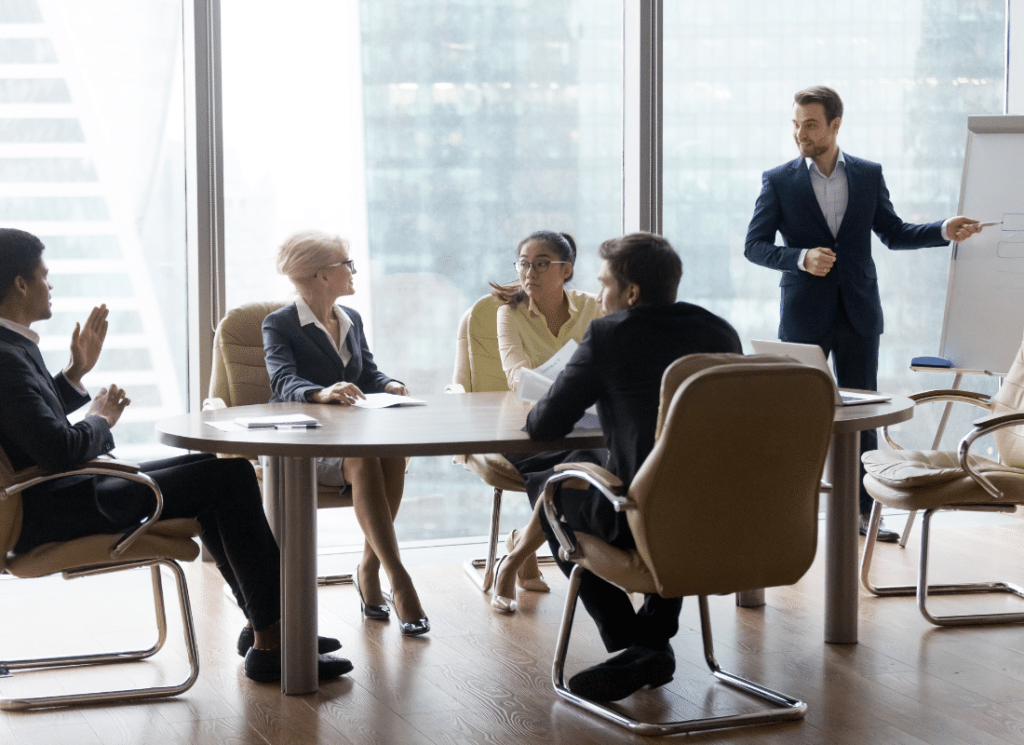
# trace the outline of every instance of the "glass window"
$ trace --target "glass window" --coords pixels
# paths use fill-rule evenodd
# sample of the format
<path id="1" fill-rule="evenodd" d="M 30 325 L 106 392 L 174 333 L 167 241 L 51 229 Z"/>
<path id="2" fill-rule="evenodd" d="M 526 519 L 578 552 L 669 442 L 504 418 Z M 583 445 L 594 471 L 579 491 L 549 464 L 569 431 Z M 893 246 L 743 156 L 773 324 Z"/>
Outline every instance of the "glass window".
<path id="1" fill-rule="evenodd" d="M 683 254 L 685 269 L 681 297 L 705 306 L 732 322 L 743 340 L 777 337 L 780 295 L 778 273 L 749 263 L 743 256 L 745 234 L 760 187 L 760 173 L 797 157 L 790 125 L 793 93 L 809 85 L 826 84 L 838 90 L 846 107 L 838 142 L 845 152 L 881 163 L 894 206 L 904 221 L 922 224 L 956 215 L 969 115 L 1003 113 L 1005 8 L 1004 0 L 887 2 L 827 3 L 805 0 L 765 3 L 755 0 L 673 0 L 664 4 L 664 233 Z M 875 238 L 873 248 L 885 315 L 879 374 L 880 389 L 897 393 L 949 386 L 951 377 L 908 370 L 914 356 L 938 354 L 949 268 L 948 248 L 890 252 Z M 934 433 L 938 412 L 915 418 L 914 427 Z M 993 390 L 996 382 L 976 377 L 963 383 L 974 390 Z M 967 412 L 959 426 L 953 421 L 947 431 L 962 433 L 973 412 Z"/>
<path id="2" fill-rule="evenodd" d="M 513 281 L 512 263 L 518 241 L 538 228 L 572 232 L 581 248 L 574 286 L 596 292 L 597 243 L 621 231 L 622 2 L 517 0 L 441 3 L 430 0 L 300 1 L 281 14 L 280 3 L 222 0 L 227 305 L 288 297 L 292 288 L 274 272 L 275 247 L 294 230 L 319 229 L 349 238 L 358 270 L 355 295 L 343 300 L 363 314 L 372 351 L 382 370 L 407 383 L 413 393 L 440 393 L 452 377 L 457 324 L 464 311 L 488 290 L 488 281 Z M 398 532 L 403 540 L 483 534 L 487 526 L 488 487 L 447 458 L 417 459 L 410 466 Z M 522 495 L 513 495 L 504 513 L 511 524 L 524 522 L 529 507 Z"/>
<path id="3" fill-rule="evenodd" d="M 67 364 L 69 339 L 75 323 L 84 321 L 92 307 L 105 302 L 110 309 L 108 337 L 98 367 L 83 381 L 91 392 L 112 383 L 125 387 L 133 401 L 114 430 L 119 457 L 138 462 L 168 451 L 155 442 L 154 422 L 185 409 L 186 341 L 184 130 L 182 75 L 182 20 L 180 0 L 111 0 L 83 3 L 73 0 L 22 0 L 0 3 L 0 224 L 33 232 L 43 240 L 54 294 L 52 319 L 32 326 L 41 333 L 41 350 L 49 368 L 55 371 Z"/>

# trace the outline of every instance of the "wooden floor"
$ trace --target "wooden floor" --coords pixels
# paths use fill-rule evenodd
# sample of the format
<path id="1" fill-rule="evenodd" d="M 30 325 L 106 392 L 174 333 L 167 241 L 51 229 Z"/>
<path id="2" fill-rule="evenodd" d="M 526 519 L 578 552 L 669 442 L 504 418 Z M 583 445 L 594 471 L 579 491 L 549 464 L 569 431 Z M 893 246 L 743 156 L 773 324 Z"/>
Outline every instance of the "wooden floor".
<path id="1" fill-rule="evenodd" d="M 24 745 L 182 743 L 215 745 L 309 743 L 596 743 L 657 742 L 627 734 L 558 700 L 551 690 L 548 671 L 567 582 L 551 568 L 546 572 L 555 590 L 549 595 L 520 592 L 520 613 L 497 616 L 455 564 L 412 568 L 434 630 L 427 637 L 403 639 L 395 625 L 361 620 L 352 586 L 320 589 L 320 630 L 339 637 L 356 667 L 352 674 L 312 695 L 285 698 L 275 685 L 257 685 L 244 678 L 233 645 L 243 621 L 212 566 L 196 563 L 187 568 L 202 655 L 200 681 L 180 698 L 148 704 L 0 714 L 0 743 Z M 736 609 L 731 596 L 711 599 L 717 654 L 723 666 L 804 699 L 810 708 L 803 722 L 692 736 L 686 742 L 980 745 L 1024 742 L 1024 625 L 937 630 L 922 619 L 912 598 L 876 599 L 862 594 L 859 645 L 823 644 L 821 561 L 794 587 L 768 589 L 765 609 Z M 147 643 L 146 574 L 124 579 L 0 581 L 0 657 L 97 648 L 106 643 Z M 679 666 L 673 683 L 623 702 L 625 709 L 678 717 L 752 709 L 750 700 L 713 681 L 703 665 L 695 601 L 684 602 L 681 631 L 674 641 Z M 934 579 L 1024 579 L 1024 522 L 937 530 Z M 90 671 L 24 674 L 0 681 L 2 694 L 74 688 L 92 683 L 110 687 L 153 679 L 170 680 L 186 670 L 175 636 L 154 661 Z M 606 657 L 589 617 L 581 610 L 570 654 L 569 672 Z M 913 576 L 916 543 L 906 550 L 880 545 L 877 567 L 890 575 Z M 1013 598 L 988 596 L 969 601 L 990 608 L 1012 608 Z M 968 601 L 943 599 L 941 609 Z"/>

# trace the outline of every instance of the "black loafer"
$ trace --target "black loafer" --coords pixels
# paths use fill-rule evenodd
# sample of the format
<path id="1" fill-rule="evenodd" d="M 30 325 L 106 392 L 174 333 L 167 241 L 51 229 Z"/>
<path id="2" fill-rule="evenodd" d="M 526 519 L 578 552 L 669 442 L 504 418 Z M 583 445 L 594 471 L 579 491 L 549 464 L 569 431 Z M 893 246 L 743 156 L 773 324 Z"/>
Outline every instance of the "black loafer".
<path id="1" fill-rule="evenodd" d="M 897 532 L 888 529 L 883 521 L 880 521 L 876 542 L 893 543 L 898 543 L 900 536 Z M 861 536 L 867 536 L 869 525 L 870 527 L 870 515 L 861 514 L 859 521 L 859 532 Z"/>
<path id="2" fill-rule="evenodd" d="M 245 626 L 240 634 L 237 644 L 237 649 L 239 656 L 245 657 L 250 648 L 254 647 L 254 630 L 249 626 Z M 342 644 L 334 638 L 318 636 L 318 654 L 327 654 L 335 651 L 341 648 Z"/>
<path id="3" fill-rule="evenodd" d="M 279 682 L 281 678 L 281 655 L 280 650 L 260 650 L 252 647 L 246 654 L 244 664 L 244 674 L 252 680 L 262 683 L 268 683 Z M 347 659 L 328 654 L 320 654 L 317 663 L 319 681 L 335 680 L 353 670 L 353 664 Z"/>
<path id="4" fill-rule="evenodd" d="M 675 670 L 674 654 L 669 646 L 660 651 L 633 645 L 618 655 L 601 664 L 585 669 L 570 679 L 568 685 L 570 691 L 584 698 L 600 701 L 617 701 L 645 687 L 656 688 L 671 681 Z"/>

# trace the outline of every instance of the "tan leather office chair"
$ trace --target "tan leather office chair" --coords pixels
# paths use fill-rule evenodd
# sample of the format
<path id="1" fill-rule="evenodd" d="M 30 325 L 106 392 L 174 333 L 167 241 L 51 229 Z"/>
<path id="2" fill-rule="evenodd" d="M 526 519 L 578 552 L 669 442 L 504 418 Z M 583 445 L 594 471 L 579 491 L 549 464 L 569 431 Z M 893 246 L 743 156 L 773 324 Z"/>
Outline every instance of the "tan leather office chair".
<path id="1" fill-rule="evenodd" d="M 1024 597 L 1024 588 L 1009 582 L 928 584 L 929 531 L 931 518 L 938 510 L 963 510 L 1013 512 L 1017 505 L 1024 504 L 1024 348 L 1023 344 L 999 390 L 990 398 L 982 394 L 956 390 L 939 390 L 911 395 L 917 404 L 932 402 L 956 402 L 970 404 L 985 410 L 989 415 L 975 421 L 973 429 L 962 438 L 957 453 L 942 451 L 906 451 L 891 438 L 886 427 L 882 434 L 893 449 L 872 451 L 863 455 L 866 472 L 864 483 L 866 490 L 876 500 L 861 561 L 861 580 L 864 587 L 877 596 L 916 595 L 919 609 L 928 622 L 941 626 L 968 625 L 1024 621 L 1024 613 L 933 615 L 927 608 L 928 595 L 1002 592 Z M 881 516 L 881 505 L 912 511 L 924 510 L 917 584 L 879 586 L 870 582 L 871 563 Z M 979 437 L 993 434 L 1000 462 L 969 454 L 972 445 Z"/>
<path id="2" fill-rule="evenodd" d="M 190 668 L 188 677 L 179 684 L 86 693 L 10 697 L 0 698 L 0 709 L 15 710 L 122 701 L 132 701 L 177 695 L 189 689 L 198 677 L 199 667 L 197 647 L 185 576 L 177 561 L 194 561 L 200 550 L 193 538 L 200 530 L 198 522 L 184 519 L 157 521 L 162 507 L 160 488 L 136 466 L 106 458 L 93 459 L 72 471 L 48 475 L 37 467 L 15 472 L 4 452 L 0 448 L 0 572 L 23 578 L 33 578 L 62 573 L 65 580 L 150 566 L 157 625 L 157 639 L 149 649 L 108 652 L 82 655 L 0 661 L 0 677 L 10 676 L 14 670 L 28 671 L 136 661 L 151 657 L 163 647 L 168 635 L 160 567 L 169 569 L 176 581 L 185 642 Z M 152 489 L 157 499 L 155 512 L 139 525 L 120 535 L 93 535 L 70 541 L 47 543 L 21 554 L 11 554 L 21 533 L 22 513 L 22 491 L 40 483 L 74 474 L 109 475 L 142 483 Z"/>
<path id="3" fill-rule="evenodd" d="M 574 563 L 552 670 L 553 687 L 561 698 L 641 735 L 666 735 L 803 718 L 807 706 L 802 701 L 720 669 L 715 657 L 706 596 L 795 583 L 810 566 L 816 553 L 819 481 L 831 435 L 834 412 L 833 384 L 825 372 L 775 356 L 689 355 L 670 365 L 663 378 L 656 444 L 626 492 L 618 478 L 604 469 L 590 464 L 563 464 L 544 490 L 543 501 L 549 523 L 556 528 L 563 558 Z M 588 570 L 629 592 L 656 593 L 668 598 L 698 595 L 705 659 L 715 677 L 773 705 L 764 711 L 664 723 L 641 722 L 605 705 L 570 692 L 564 681 L 564 667 L 581 578 Z M 572 478 L 586 479 L 627 516 L 637 547 L 630 551 L 614 548 L 592 535 L 568 531 L 560 521 L 554 484 Z"/>
<path id="4" fill-rule="evenodd" d="M 490 294 L 479 299 L 463 316 L 458 327 L 456 358 L 452 382 L 445 390 L 451 393 L 509 391 L 507 378 L 503 369 L 498 348 L 496 314 L 501 302 Z M 483 591 L 489 590 L 492 584 L 499 537 L 501 504 L 504 491 L 525 492 L 524 480 L 518 470 L 501 454 L 489 453 L 455 457 L 453 462 L 474 473 L 493 489 L 492 508 L 486 559 L 468 559 L 464 566 L 467 573 Z"/>
<path id="5" fill-rule="evenodd" d="M 212 368 L 208 398 L 204 403 L 204 408 L 218 408 L 267 403 L 271 396 L 269 373 L 266 368 L 262 334 L 262 323 L 266 316 L 287 304 L 279 301 L 249 303 L 228 311 L 219 324 L 215 333 Z M 317 485 L 318 508 L 352 507 L 351 490 L 347 487 Z M 318 585 L 346 584 L 351 582 L 351 574 L 318 576 Z M 257 461 L 253 463 L 262 486 L 262 468 Z"/>

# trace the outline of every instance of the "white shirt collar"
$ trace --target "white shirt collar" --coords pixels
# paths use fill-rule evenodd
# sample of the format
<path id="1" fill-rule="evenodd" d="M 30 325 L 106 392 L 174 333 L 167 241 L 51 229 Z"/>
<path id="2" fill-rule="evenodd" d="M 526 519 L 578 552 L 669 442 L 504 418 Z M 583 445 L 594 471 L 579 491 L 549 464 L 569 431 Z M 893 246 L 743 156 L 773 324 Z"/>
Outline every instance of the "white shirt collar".
<path id="1" fill-rule="evenodd" d="M 352 322 L 341 306 L 334 304 L 333 309 L 339 322 L 340 330 L 340 346 L 335 346 L 333 338 L 326 328 L 318 319 L 304 299 L 299 296 L 295 301 L 300 325 L 304 326 L 313 324 L 324 333 L 335 347 L 344 364 L 348 364 L 351 357 L 351 353 L 346 342 L 348 331 L 352 326 Z"/>
<path id="2" fill-rule="evenodd" d="M 824 178 L 824 174 L 821 173 L 812 157 L 805 157 L 805 162 L 810 172 L 819 174 Z M 839 148 L 836 167 L 833 171 L 834 175 L 839 169 L 841 165 L 845 171 L 845 158 L 842 150 Z"/>
<path id="3" fill-rule="evenodd" d="M 40 335 L 27 327 L 5 318 L 0 318 L 0 326 L 8 329 L 20 335 L 38 345 L 40 341 Z"/>

